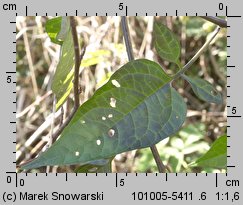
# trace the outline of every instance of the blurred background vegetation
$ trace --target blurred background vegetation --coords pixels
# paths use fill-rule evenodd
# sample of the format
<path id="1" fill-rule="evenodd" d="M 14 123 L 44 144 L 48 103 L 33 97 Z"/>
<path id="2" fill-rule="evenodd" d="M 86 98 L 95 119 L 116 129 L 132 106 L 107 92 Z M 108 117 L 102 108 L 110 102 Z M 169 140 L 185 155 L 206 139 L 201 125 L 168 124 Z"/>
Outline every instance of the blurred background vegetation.
<path id="1" fill-rule="evenodd" d="M 51 90 L 51 84 L 60 54 L 60 46 L 51 42 L 45 30 L 45 22 L 52 17 L 38 17 L 17 17 L 16 23 L 17 35 L 16 53 L 17 87 L 17 139 L 16 154 L 17 164 L 33 158 L 46 149 L 46 143 L 48 142 L 51 124 L 53 104 L 53 96 Z M 182 128 L 177 134 L 160 142 L 158 148 L 161 158 L 172 172 L 223 172 L 227 170 L 202 167 L 193 167 L 189 165 L 209 150 L 210 146 L 217 138 L 226 133 L 226 101 L 221 105 L 209 104 L 198 99 L 193 93 L 188 83 L 180 79 L 172 84 L 184 98 L 188 107 L 187 119 Z M 81 104 L 92 96 L 96 89 L 103 85 L 116 70 L 128 61 L 120 23 L 121 17 L 95 17 L 77 17 L 78 22 L 77 31 L 87 46 L 85 55 L 80 70 Z M 192 76 L 198 76 L 215 85 L 216 89 L 221 92 L 226 100 L 226 64 L 227 54 L 226 29 L 222 29 L 219 34 L 209 48 L 189 70 L 188 74 Z M 177 35 L 181 42 L 182 49 L 181 61 L 183 65 L 189 61 L 206 40 L 208 34 L 214 30 L 215 25 L 198 17 L 157 17 Z M 131 37 L 135 58 L 145 58 L 153 60 L 161 64 L 168 74 L 174 74 L 177 70 L 175 65 L 161 60 L 155 51 L 152 37 L 154 17 L 128 17 Z M 112 163 L 113 172 L 156 172 L 157 168 L 149 148 L 127 152 L 117 155 Z M 73 103 L 73 93 L 69 99 L 55 115 L 55 131 L 61 123 L 69 114 Z M 65 167 L 52 167 L 50 172 L 73 172 L 76 166 L 67 166 Z M 34 172 L 44 172 L 46 169 L 38 169 Z"/>

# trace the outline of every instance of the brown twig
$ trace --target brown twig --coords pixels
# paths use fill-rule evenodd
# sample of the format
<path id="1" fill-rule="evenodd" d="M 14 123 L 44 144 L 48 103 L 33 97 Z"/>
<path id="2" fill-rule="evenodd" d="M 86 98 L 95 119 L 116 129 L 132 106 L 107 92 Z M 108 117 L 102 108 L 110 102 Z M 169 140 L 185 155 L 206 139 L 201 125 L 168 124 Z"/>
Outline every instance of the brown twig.
<path id="1" fill-rule="evenodd" d="M 215 24 L 223 28 L 227 28 L 227 21 L 223 19 L 217 17 L 209 16 L 202 16 L 200 17 Z"/>
<path id="2" fill-rule="evenodd" d="M 123 16 L 121 20 L 122 24 L 123 35 L 124 37 L 126 48 L 129 61 L 135 60 L 134 59 L 134 54 L 133 56 L 132 46 L 131 42 L 129 29 L 128 27 L 127 20 L 125 16 Z"/>
<path id="3" fill-rule="evenodd" d="M 163 163 L 161 159 L 158 151 L 156 147 L 156 145 L 154 145 L 150 147 L 152 153 L 157 166 L 159 171 L 159 173 L 165 173 L 166 171 L 166 167 Z"/>
<path id="4" fill-rule="evenodd" d="M 130 37 L 129 30 L 126 17 L 124 15 L 121 20 L 122 24 L 123 35 L 124 37 L 127 53 L 129 61 L 135 60 L 134 59 L 132 48 L 131 41 Z M 156 145 L 152 145 L 150 148 L 152 152 L 154 158 L 158 168 L 159 172 L 162 173 L 166 172 L 166 167 L 161 160 L 160 157 L 159 153 L 156 147 Z"/>
<path id="5" fill-rule="evenodd" d="M 79 99 L 79 69 L 81 61 L 80 55 L 80 51 L 79 46 L 77 32 L 76 27 L 76 23 L 75 18 L 74 16 L 70 16 L 70 23 L 72 35 L 74 47 L 75 57 L 74 77 L 74 109 L 76 109 L 78 108 L 80 104 Z"/>

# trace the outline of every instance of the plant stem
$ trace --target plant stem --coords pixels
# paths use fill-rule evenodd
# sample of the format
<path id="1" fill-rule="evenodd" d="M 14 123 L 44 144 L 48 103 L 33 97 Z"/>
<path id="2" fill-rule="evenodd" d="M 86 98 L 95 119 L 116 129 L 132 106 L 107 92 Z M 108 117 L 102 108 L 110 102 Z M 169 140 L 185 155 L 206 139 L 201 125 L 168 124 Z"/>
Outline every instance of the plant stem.
<path id="1" fill-rule="evenodd" d="M 56 95 L 54 94 L 53 98 L 53 102 L 52 115 L 51 130 L 50 129 L 49 139 L 47 143 L 47 146 L 50 147 L 52 145 L 53 141 L 53 132 L 55 124 L 55 120 L 56 106 Z M 50 171 L 51 166 L 47 166 L 46 169 L 46 173 L 49 173 Z"/>
<path id="2" fill-rule="evenodd" d="M 74 16 L 70 16 L 70 23 L 73 40 L 74 46 L 75 57 L 74 74 L 74 107 L 72 111 L 65 121 L 53 135 L 53 140 L 55 141 L 72 119 L 74 115 L 79 107 L 80 104 L 79 99 L 79 70 L 81 62 L 85 53 L 85 46 L 82 50 L 80 56 L 80 51 L 79 46 L 77 33 L 76 28 L 76 23 L 75 18 Z"/>
<path id="3" fill-rule="evenodd" d="M 227 21 L 223 19 L 217 17 L 209 16 L 202 16 L 200 17 L 215 24 L 223 28 L 227 28 Z"/>
<path id="4" fill-rule="evenodd" d="M 134 59 L 134 54 L 133 56 L 132 46 L 131 42 L 129 29 L 128 26 L 127 20 L 125 16 L 122 16 L 121 23 L 122 21 L 122 26 L 123 34 L 125 41 L 126 48 L 129 61 L 135 60 Z"/>
<path id="5" fill-rule="evenodd" d="M 159 173 L 165 173 L 166 171 L 166 167 L 163 163 L 161 159 L 158 151 L 156 147 L 156 145 L 154 145 L 150 147 L 152 153 L 158 169 Z"/>
<path id="6" fill-rule="evenodd" d="M 70 16 L 70 23 L 72 35 L 74 47 L 75 59 L 74 76 L 74 108 L 78 108 L 80 104 L 79 99 L 79 69 L 81 61 L 80 57 L 80 53 L 78 39 L 76 28 L 76 23 L 75 18 L 74 16 Z"/>
<path id="7" fill-rule="evenodd" d="M 204 44 L 199 50 L 187 64 L 177 73 L 173 76 L 173 80 L 177 79 L 179 77 L 187 71 L 191 66 L 200 56 L 208 47 L 209 45 L 216 36 L 220 30 L 220 27 L 217 27 L 212 34 L 212 35 Z"/>
<path id="8" fill-rule="evenodd" d="M 131 41 L 130 36 L 127 20 L 125 16 L 122 16 L 121 22 L 122 24 L 123 35 L 124 37 L 126 48 L 129 61 L 130 61 L 134 60 L 134 56 L 133 54 Z M 156 145 L 152 145 L 150 148 L 152 152 L 154 158 L 158 168 L 159 172 L 162 173 L 166 172 L 166 168 L 162 161 L 161 161 L 159 153 L 156 147 Z"/>

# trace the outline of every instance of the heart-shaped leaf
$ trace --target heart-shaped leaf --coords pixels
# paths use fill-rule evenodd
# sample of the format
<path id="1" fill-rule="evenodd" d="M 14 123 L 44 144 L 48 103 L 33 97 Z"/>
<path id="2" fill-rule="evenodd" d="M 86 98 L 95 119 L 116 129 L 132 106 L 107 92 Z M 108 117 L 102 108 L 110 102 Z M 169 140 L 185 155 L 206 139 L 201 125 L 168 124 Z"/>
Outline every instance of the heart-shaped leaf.
<path id="1" fill-rule="evenodd" d="M 104 86 L 97 90 L 93 96 L 79 108 L 72 120 L 62 133 L 60 138 L 45 152 L 31 162 L 21 167 L 27 169 L 49 165 L 62 165 L 82 163 L 87 163 L 93 160 L 106 159 L 123 152 L 140 148 L 148 147 L 157 143 L 167 137 L 175 133 L 182 125 L 185 119 L 186 113 L 186 106 L 183 99 L 170 85 L 171 77 L 167 75 L 157 63 L 143 59 L 132 61 L 126 64 L 113 74 L 110 79 Z"/>
<path id="2" fill-rule="evenodd" d="M 220 137 L 212 144 L 212 146 L 211 147 L 206 154 L 205 154 L 195 162 L 190 165 L 192 166 L 196 166 L 214 168 L 221 168 L 225 169 L 227 165 L 227 136 L 225 135 Z"/>
<path id="3" fill-rule="evenodd" d="M 174 33 L 170 30 L 163 24 L 160 22 L 155 22 L 154 25 L 154 32 L 153 32 L 155 48 L 160 57 L 165 60 L 176 63 L 179 67 L 181 67 L 179 59 L 180 55 L 180 49 L 181 51 L 180 43 L 178 39 Z"/>
<path id="4" fill-rule="evenodd" d="M 73 83 L 72 82 L 74 75 L 73 67 L 74 63 L 74 48 L 72 36 L 69 24 L 65 25 L 69 27 L 67 29 L 63 28 L 63 30 L 68 30 L 68 31 L 65 38 L 62 34 L 62 36 L 64 39 L 61 49 L 61 54 L 59 62 L 57 66 L 53 81 L 52 82 L 52 89 L 56 96 L 57 102 L 56 107 L 57 111 L 66 100 L 70 93 L 73 87 Z"/>
<path id="5" fill-rule="evenodd" d="M 203 79 L 196 77 L 189 77 L 185 75 L 182 75 L 182 76 L 191 86 L 194 92 L 200 99 L 205 101 L 208 102 L 212 103 L 221 104 L 223 103 L 223 99 L 221 94 L 207 81 Z"/>
<path id="6" fill-rule="evenodd" d="M 57 37 L 61 29 L 62 21 L 62 17 L 57 17 L 55 18 L 49 19 L 46 23 L 45 27 L 46 31 L 52 42 L 57 44 L 62 45 L 63 41 L 63 40 L 57 38 L 59 37 Z"/>

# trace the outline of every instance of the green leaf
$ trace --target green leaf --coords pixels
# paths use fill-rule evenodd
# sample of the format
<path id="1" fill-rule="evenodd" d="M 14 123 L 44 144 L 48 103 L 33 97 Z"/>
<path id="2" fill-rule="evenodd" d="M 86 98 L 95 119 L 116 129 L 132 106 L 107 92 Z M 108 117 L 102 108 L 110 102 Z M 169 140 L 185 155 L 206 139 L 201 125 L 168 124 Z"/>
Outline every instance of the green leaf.
<path id="1" fill-rule="evenodd" d="M 62 21 L 62 17 L 58 17 L 50 19 L 46 22 L 46 27 L 45 25 L 46 31 L 52 42 L 57 44 L 62 45 L 63 40 L 57 38 L 58 35 L 61 29 Z"/>
<path id="2" fill-rule="evenodd" d="M 111 159 L 106 159 L 96 160 L 91 162 L 87 164 L 82 165 L 75 170 L 76 173 L 110 173 L 111 171 L 111 162 L 113 158 Z"/>
<path id="3" fill-rule="evenodd" d="M 178 39 L 175 34 L 164 25 L 163 24 L 159 22 L 155 22 L 154 25 L 154 30 L 153 34 L 154 38 L 155 48 L 160 57 L 165 60 L 175 63 L 181 68 L 180 61 L 179 61 L 181 46 L 180 48 L 180 43 Z"/>
<path id="4" fill-rule="evenodd" d="M 124 65 L 118 71 L 114 73 L 106 84 L 95 92 L 93 96 L 79 108 L 72 120 L 62 133 L 60 138 L 45 152 L 36 159 L 21 168 L 27 169 L 49 165 L 62 165 L 82 163 L 87 163 L 94 160 L 109 158 L 119 153 L 141 148 L 148 147 L 157 143 L 167 137 L 175 133 L 182 125 L 185 119 L 186 113 L 186 106 L 182 97 L 170 85 L 171 77 L 167 75 L 157 63 L 143 59 L 132 61 Z"/>
<path id="5" fill-rule="evenodd" d="M 56 107 L 57 111 L 66 100 L 70 93 L 73 87 L 73 83 L 72 82 L 74 75 L 73 67 L 74 63 L 74 48 L 72 36 L 70 28 L 70 26 L 68 26 L 68 32 L 65 38 L 64 39 L 63 44 L 61 48 L 61 55 L 56 70 L 52 84 L 52 89 L 56 96 L 57 102 Z"/>
<path id="6" fill-rule="evenodd" d="M 63 16 L 61 22 L 61 28 L 57 36 L 57 39 L 61 41 L 64 41 L 69 31 L 70 25 L 69 18 L 67 16 Z"/>
<path id="7" fill-rule="evenodd" d="M 214 168 L 221 168 L 225 169 L 227 165 L 227 137 L 228 136 L 224 135 L 220 137 L 212 144 L 212 145 L 208 152 L 206 153 L 200 158 L 190 165 L 193 166 L 207 167 Z"/>
<path id="8" fill-rule="evenodd" d="M 182 76 L 191 86 L 195 94 L 202 100 L 212 103 L 221 104 L 223 103 L 223 99 L 221 93 L 220 93 L 207 81 L 203 79 L 196 77 L 189 77 L 185 75 L 182 75 Z"/>

